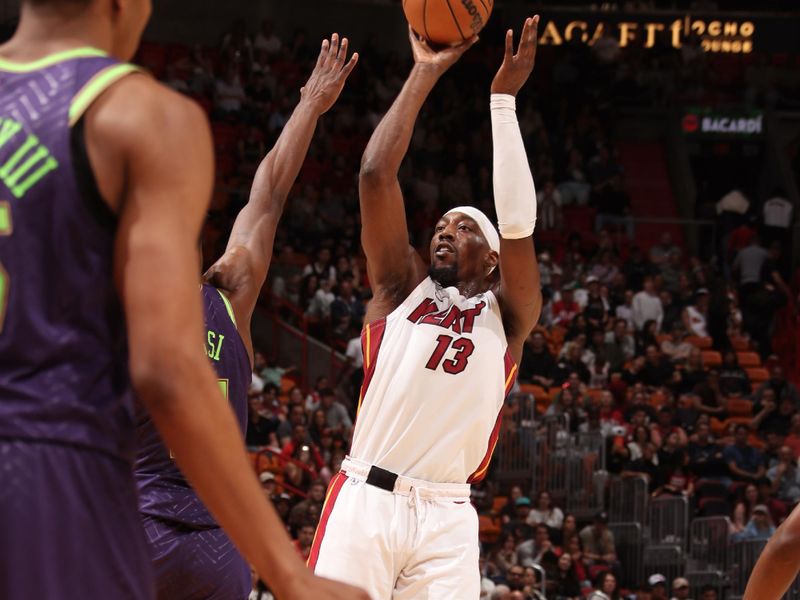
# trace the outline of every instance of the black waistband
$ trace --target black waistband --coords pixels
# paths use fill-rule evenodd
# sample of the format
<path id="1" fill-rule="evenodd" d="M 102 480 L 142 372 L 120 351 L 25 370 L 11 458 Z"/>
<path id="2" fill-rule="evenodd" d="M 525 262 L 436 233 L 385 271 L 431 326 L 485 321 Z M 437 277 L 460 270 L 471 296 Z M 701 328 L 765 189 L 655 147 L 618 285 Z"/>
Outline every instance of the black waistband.
<path id="1" fill-rule="evenodd" d="M 372 466 L 367 476 L 366 483 L 393 493 L 398 475 L 377 466 Z"/>

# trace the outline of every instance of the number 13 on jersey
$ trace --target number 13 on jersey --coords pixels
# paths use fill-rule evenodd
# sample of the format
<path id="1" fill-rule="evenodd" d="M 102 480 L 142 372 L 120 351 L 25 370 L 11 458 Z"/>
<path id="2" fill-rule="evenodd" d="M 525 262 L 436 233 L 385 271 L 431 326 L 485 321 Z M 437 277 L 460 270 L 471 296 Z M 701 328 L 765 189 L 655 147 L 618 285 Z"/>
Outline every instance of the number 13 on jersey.
<path id="1" fill-rule="evenodd" d="M 440 365 L 445 372 L 449 374 L 458 374 L 464 371 L 475 348 L 474 344 L 470 339 L 465 337 L 455 338 L 449 335 L 440 335 L 437 339 L 437 345 L 427 363 L 425 368 L 436 371 Z M 450 348 L 456 351 L 452 359 L 443 359 Z"/>

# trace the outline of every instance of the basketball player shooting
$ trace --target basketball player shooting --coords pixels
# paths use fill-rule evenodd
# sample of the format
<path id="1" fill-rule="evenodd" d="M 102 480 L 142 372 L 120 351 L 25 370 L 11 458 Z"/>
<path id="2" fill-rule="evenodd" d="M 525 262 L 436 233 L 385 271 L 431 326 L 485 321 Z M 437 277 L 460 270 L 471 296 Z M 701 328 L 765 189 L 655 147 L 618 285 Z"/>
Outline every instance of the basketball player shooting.
<path id="1" fill-rule="evenodd" d="M 324 40 L 315 68 L 301 92 L 301 99 L 274 146 L 260 165 L 253 182 L 249 202 L 237 216 L 225 253 L 206 273 L 201 291 L 206 329 L 206 353 L 216 372 L 222 392 L 232 406 L 243 434 L 247 423 L 247 394 L 251 381 L 253 354 L 250 327 L 253 312 L 269 268 L 277 226 L 290 191 L 304 161 L 319 118 L 333 106 L 358 59 L 355 53 L 347 63 L 348 40 L 335 34 L 328 40 Z M 138 453 L 135 472 L 139 491 L 139 503 L 156 574 L 157 597 L 163 600 L 216 599 L 245 600 L 252 587 L 250 567 L 177 467 L 147 411 L 141 410 L 137 416 Z M 306 588 L 299 592 L 302 598 L 335 597 L 320 595 L 337 589 L 342 598 L 357 598 L 359 592 L 340 583 L 317 581 L 318 589 Z M 305 569 L 284 530 L 272 532 L 271 542 L 286 562 L 294 562 L 297 569 Z"/>
<path id="2" fill-rule="evenodd" d="M 750 576 L 744 595 L 743 600 L 780 600 L 793 582 L 800 571 L 800 508 L 795 507 L 789 516 L 778 528 L 768 542 L 761 554 Z"/>
<path id="3" fill-rule="evenodd" d="M 362 338 L 365 374 L 351 453 L 331 483 L 309 560 L 316 573 L 365 587 L 374 600 L 466 599 L 479 597 L 478 518 L 469 502 L 470 484 L 484 478 L 498 435 L 503 401 L 512 386 L 525 339 L 538 320 L 541 308 L 539 274 L 532 237 L 536 218 L 536 194 L 516 116 L 515 97 L 532 72 L 536 55 L 538 17 L 526 19 L 517 53 L 513 53 L 513 32 L 507 32 L 504 60 L 491 86 L 491 114 L 494 148 L 494 194 L 500 234 L 481 211 L 465 205 L 446 212 L 434 227 L 429 270 L 409 244 L 403 198 L 397 176 L 420 109 L 441 76 L 476 40 L 436 52 L 411 33 L 411 43 L 415 64 L 398 98 L 374 132 L 363 157 L 360 178 L 361 233 L 374 295 L 368 308 Z"/>

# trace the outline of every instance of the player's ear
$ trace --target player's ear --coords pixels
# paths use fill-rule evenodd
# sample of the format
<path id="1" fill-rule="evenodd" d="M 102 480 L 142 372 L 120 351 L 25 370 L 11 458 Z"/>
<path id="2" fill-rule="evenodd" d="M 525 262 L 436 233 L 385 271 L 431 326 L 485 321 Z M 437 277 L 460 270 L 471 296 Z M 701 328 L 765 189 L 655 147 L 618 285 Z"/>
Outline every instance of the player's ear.
<path id="1" fill-rule="evenodd" d="M 490 250 L 487 254 L 484 263 L 485 270 L 487 275 L 497 270 L 497 267 L 499 263 L 499 255 L 495 250 Z"/>

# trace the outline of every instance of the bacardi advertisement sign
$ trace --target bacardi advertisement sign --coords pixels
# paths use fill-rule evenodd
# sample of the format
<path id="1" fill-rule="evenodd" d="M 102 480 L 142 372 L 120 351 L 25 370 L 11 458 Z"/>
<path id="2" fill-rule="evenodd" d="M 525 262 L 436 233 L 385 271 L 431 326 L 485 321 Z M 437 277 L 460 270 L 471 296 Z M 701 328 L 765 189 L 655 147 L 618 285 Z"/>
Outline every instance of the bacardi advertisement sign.
<path id="1" fill-rule="evenodd" d="M 727 111 L 704 108 L 694 108 L 687 111 L 682 118 L 681 125 L 683 131 L 686 135 L 693 136 L 728 138 L 754 138 L 762 136 L 764 132 L 764 116 L 760 111 Z"/>

